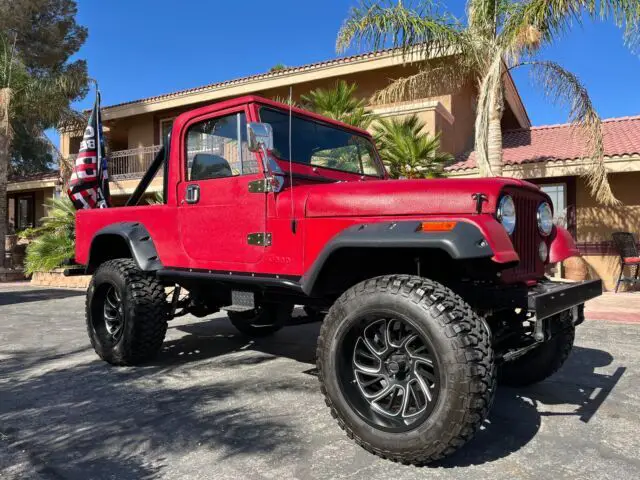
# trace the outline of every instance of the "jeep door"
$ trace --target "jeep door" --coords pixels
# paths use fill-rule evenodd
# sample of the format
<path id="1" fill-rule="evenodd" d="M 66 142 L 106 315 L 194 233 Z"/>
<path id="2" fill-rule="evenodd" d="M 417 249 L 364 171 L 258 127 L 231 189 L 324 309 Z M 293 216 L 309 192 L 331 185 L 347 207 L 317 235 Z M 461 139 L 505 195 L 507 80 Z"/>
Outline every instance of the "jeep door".
<path id="1" fill-rule="evenodd" d="M 183 175 L 177 189 L 179 207 L 180 237 L 184 250 L 193 261 L 192 265 L 196 268 L 218 270 L 243 270 L 240 264 L 255 264 L 261 260 L 264 250 L 263 246 L 248 243 L 248 235 L 265 232 L 266 212 L 266 195 L 249 192 L 248 186 L 251 181 L 262 179 L 263 175 L 254 154 L 248 151 L 246 135 L 247 112 L 244 106 L 192 119 L 187 123 L 182 135 Z"/>

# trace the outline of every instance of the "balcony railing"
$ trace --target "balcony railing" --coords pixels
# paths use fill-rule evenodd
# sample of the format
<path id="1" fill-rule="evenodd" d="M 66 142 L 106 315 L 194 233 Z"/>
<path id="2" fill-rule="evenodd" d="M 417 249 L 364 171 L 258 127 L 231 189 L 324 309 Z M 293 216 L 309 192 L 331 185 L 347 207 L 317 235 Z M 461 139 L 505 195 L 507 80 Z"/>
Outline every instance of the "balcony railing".
<path id="1" fill-rule="evenodd" d="M 108 166 L 109 170 L 109 174 L 115 178 L 135 178 L 140 177 L 145 173 L 155 157 L 162 147 L 160 144 L 151 146 L 124 150 L 113 151 L 109 153 L 109 161 Z"/>
<path id="2" fill-rule="evenodd" d="M 139 178 L 144 174 L 155 157 L 162 147 L 161 145 L 154 145 L 150 146 L 123 150 L 110 151 L 108 155 L 108 169 L 110 177 L 116 179 Z M 70 160 L 75 161 L 76 155 L 70 155 Z"/>

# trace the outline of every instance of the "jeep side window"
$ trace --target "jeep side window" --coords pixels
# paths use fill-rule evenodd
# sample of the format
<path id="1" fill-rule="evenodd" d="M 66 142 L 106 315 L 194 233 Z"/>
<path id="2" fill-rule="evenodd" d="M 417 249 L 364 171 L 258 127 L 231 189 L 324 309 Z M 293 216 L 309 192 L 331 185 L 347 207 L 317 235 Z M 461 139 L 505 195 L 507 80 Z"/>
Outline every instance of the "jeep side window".
<path id="1" fill-rule="evenodd" d="M 347 130 L 317 121 L 300 117 L 293 115 L 291 122 L 291 129 L 292 161 L 296 163 L 342 171 L 355 174 L 379 177 L 383 176 L 383 172 L 378 162 L 372 142 L 367 138 Z M 284 112 L 265 107 L 261 107 L 260 116 L 262 122 L 268 123 L 272 126 L 274 146 L 273 153 L 279 160 L 289 161 L 289 114 Z"/>
<path id="2" fill-rule="evenodd" d="M 187 132 L 186 152 L 187 164 L 187 181 L 194 181 L 220 178 L 257 173 L 259 171 L 255 156 L 248 151 L 246 132 L 246 117 L 244 113 L 236 113 L 225 116 L 206 120 L 190 126 Z M 239 149 L 238 144 L 242 145 Z"/>

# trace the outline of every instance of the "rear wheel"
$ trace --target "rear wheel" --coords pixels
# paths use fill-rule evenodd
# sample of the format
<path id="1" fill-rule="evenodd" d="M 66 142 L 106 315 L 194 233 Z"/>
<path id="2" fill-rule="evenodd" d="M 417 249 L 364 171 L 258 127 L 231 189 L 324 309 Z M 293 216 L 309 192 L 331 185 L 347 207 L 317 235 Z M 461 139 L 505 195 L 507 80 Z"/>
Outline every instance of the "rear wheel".
<path id="1" fill-rule="evenodd" d="M 518 387 L 531 385 L 542 381 L 558 371 L 568 358 L 573 346 L 575 335 L 575 329 L 571 312 L 566 311 L 549 318 L 549 322 L 560 322 L 562 329 L 544 343 L 512 361 L 503 363 L 499 369 L 499 382 L 504 385 Z M 581 305 L 578 311 L 580 315 L 584 316 L 584 311 Z"/>
<path id="2" fill-rule="evenodd" d="M 168 310 L 164 289 L 154 275 L 141 271 L 132 259 L 114 259 L 106 262 L 99 267 L 93 276 L 87 292 L 86 309 L 86 326 L 91 343 L 98 355 L 107 362 L 116 365 L 136 365 L 152 359 L 160 351 L 167 328 Z"/>
<path id="3" fill-rule="evenodd" d="M 459 296 L 439 283 L 415 276 L 393 275 L 366 280 L 344 293 L 331 308 L 322 326 L 318 343 L 317 362 L 322 391 L 333 415 L 350 438 L 372 453 L 401 463 L 424 464 L 447 456 L 471 439 L 488 414 L 495 387 L 495 369 L 489 332 L 484 323 Z"/>
<path id="4" fill-rule="evenodd" d="M 282 328 L 286 322 L 291 316 L 293 309 L 293 305 L 266 303 L 252 310 L 241 312 L 228 312 L 228 316 L 232 324 L 243 334 L 252 337 L 264 337 L 273 334 Z"/>

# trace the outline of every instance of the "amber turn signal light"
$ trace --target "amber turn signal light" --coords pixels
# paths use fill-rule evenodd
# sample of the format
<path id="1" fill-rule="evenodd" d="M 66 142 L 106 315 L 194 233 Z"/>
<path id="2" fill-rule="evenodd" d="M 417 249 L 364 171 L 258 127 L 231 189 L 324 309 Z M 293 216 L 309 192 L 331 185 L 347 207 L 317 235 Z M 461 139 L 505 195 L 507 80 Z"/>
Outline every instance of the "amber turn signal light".
<path id="1" fill-rule="evenodd" d="M 421 222 L 420 226 L 419 226 L 417 231 L 430 232 L 442 232 L 451 231 L 456 226 L 457 222 L 453 221 L 429 221 L 427 222 Z"/>

